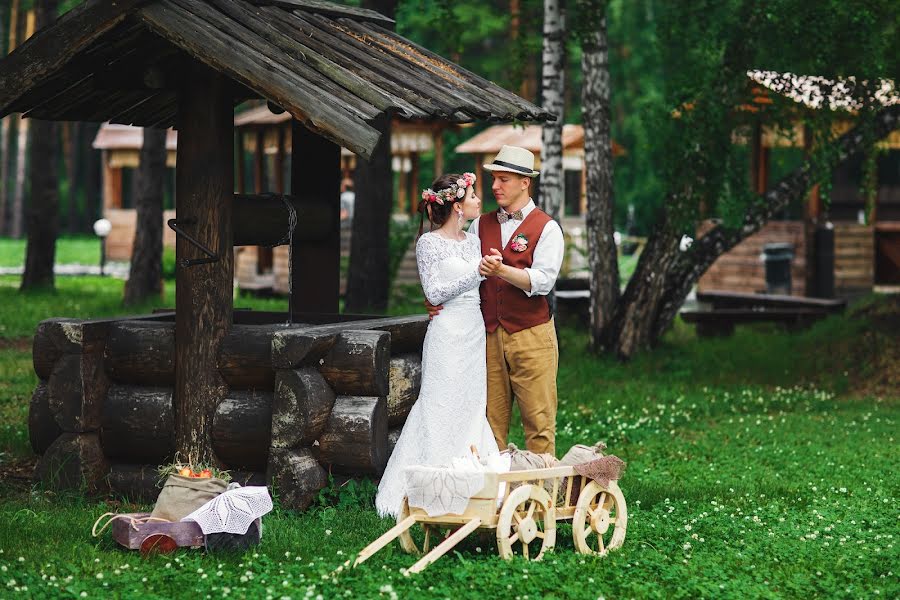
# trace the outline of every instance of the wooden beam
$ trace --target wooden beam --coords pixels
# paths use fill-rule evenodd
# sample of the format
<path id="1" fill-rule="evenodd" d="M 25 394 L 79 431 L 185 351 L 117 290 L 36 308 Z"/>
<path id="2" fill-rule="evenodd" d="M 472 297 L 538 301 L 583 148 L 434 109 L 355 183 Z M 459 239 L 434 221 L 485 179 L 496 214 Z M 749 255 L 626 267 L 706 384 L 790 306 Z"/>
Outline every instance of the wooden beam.
<path id="1" fill-rule="evenodd" d="M 288 10 L 301 10 L 336 17 L 344 17 L 375 22 L 390 27 L 394 27 L 395 21 L 373 10 L 349 6 L 343 6 L 335 3 L 316 0 L 250 0 L 251 3 L 260 6 L 275 6 Z"/>
<path id="2" fill-rule="evenodd" d="M 321 240 L 305 239 L 301 236 L 294 236 L 292 245 L 291 292 L 291 312 L 295 314 L 303 312 L 339 313 L 340 267 L 340 187 L 341 173 L 340 146 L 310 131 L 295 119 L 292 124 L 291 189 L 295 197 L 300 198 L 301 208 L 307 204 L 333 206 L 333 215 L 330 222 L 323 229 Z"/>
<path id="3" fill-rule="evenodd" d="M 131 11 L 148 0 L 88 0 L 65 14 L 57 23 L 36 35 L 3 60 L 0 70 L 0 115 L 8 114 L 7 107 L 59 70 L 78 54 L 100 37 L 122 22 Z"/>
<path id="4" fill-rule="evenodd" d="M 233 187 L 233 108 L 226 78 L 196 63 L 179 94 L 179 138 L 176 173 L 177 216 L 183 228 L 201 243 L 219 256 L 216 262 L 178 268 L 176 275 L 176 348 L 175 397 L 176 449 L 184 457 L 204 465 L 215 462 L 211 438 L 214 412 L 220 401 L 225 398 L 228 388 L 216 366 L 223 342 L 232 324 L 233 298 L 233 259 L 231 203 L 224 200 L 231 198 Z M 178 263 L 185 259 L 202 258 L 202 253 L 180 236 L 175 247 Z"/>

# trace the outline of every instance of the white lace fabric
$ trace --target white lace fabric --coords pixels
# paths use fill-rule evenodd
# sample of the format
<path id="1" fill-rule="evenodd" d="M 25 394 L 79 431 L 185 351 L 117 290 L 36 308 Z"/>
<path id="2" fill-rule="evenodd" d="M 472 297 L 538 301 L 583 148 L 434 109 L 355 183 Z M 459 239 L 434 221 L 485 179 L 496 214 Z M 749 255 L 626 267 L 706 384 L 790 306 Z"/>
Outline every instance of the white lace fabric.
<path id="1" fill-rule="evenodd" d="M 271 511 L 273 507 L 271 498 L 265 486 L 248 486 L 229 489 L 212 499 L 195 511 L 183 518 L 182 521 L 193 521 L 197 522 L 204 534 L 219 533 L 246 534 L 253 521 Z"/>
<path id="2" fill-rule="evenodd" d="M 417 242 L 417 258 L 420 276 L 426 296 L 434 304 L 443 304 L 444 308 L 429 324 L 423 345 L 422 364 L 422 381 L 419 397 L 410 412 L 379 485 L 375 506 L 381 516 L 396 516 L 408 491 L 403 469 L 410 466 L 436 466 L 449 464 L 452 458 L 467 454 L 471 445 L 475 445 L 483 457 L 500 452 L 486 417 L 486 386 L 485 331 L 478 290 L 481 278 L 476 269 L 481 258 L 479 238 L 468 233 L 463 241 L 445 239 L 434 233 L 426 233 Z"/>
<path id="3" fill-rule="evenodd" d="M 429 232 L 422 235 L 417 242 L 416 247 L 417 266 L 424 293 L 429 302 L 435 305 L 439 305 L 473 291 L 476 298 L 479 284 L 484 278 L 478 273 L 478 265 L 481 259 L 479 238 L 466 232 L 466 238 L 462 241 L 447 239 L 434 232 Z"/>
<path id="4" fill-rule="evenodd" d="M 405 469 L 408 502 L 410 507 L 421 508 L 431 517 L 448 514 L 458 515 L 464 512 L 472 496 L 484 487 L 486 472 L 509 472 L 510 458 L 508 454 L 493 454 L 480 462 L 469 456 L 451 459 L 450 464 L 442 467 L 410 466 Z M 500 482 L 498 492 L 498 501 L 502 501 L 505 493 L 505 482 Z"/>

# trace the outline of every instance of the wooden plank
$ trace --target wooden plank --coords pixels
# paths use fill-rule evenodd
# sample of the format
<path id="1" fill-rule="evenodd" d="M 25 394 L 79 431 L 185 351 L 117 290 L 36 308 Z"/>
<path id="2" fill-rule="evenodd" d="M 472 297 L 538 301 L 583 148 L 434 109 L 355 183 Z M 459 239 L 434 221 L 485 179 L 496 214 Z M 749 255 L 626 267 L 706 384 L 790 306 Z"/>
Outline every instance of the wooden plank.
<path id="1" fill-rule="evenodd" d="M 400 58 L 380 44 L 376 44 L 371 32 L 359 23 L 346 19 L 336 22 L 317 15 L 311 15 L 310 20 L 324 30 L 334 31 L 346 42 L 354 43 L 365 49 L 382 68 L 393 74 L 393 78 L 417 90 L 428 90 L 437 87 L 440 97 L 448 99 L 449 106 L 448 117 L 461 111 L 468 116 L 481 119 L 496 118 L 509 121 L 515 116 L 507 112 L 501 112 L 503 103 L 498 101 L 487 107 L 453 85 L 459 85 L 459 80 L 455 81 L 449 73 L 444 73 L 442 77 L 428 69 L 423 61 L 416 63 Z M 495 115 L 492 109 L 496 109 L 500 113 Z M 436 86 L 436 81 L 444 80 Z"/>
<path id="2" fill-rule="evenodd" d="M 430 61 L 449 63 L 455 69 L 458 76 L 472 86 L 479 89 L 488 90 L 491 94 L 503 99 L 519 107 L 520 111 L 517 118 L 524 120 L 555 120 L 557 116 L 529 102 L 517 95 L 476 74 L 451 63 L 442 57 L 421 46 L 401 37 L 393 32 L 374 25 L 369 28 L 376 31 L 386 37 L 395 39 L 399 42 L 407 45 L 423 55 Z"/>
<path id="3" fill-rule="evenodd" d="M 359 552 L 353 564 L 354 567 L 362 563 L 388 544 L 396 539 L 416 523 L 416 518 L 413 516 L 409 516 L 400 522 Z"/>
<path id="4" fill-rule="evenodd" d="M 395 21 L 373 10 L 350 6 L 340 5 L 335 3 L 317 0 L 248 0 L 254 4 L 260 6 L 276 6 L 288 10 L 295 9 L 338 17 L 346 17 L 369 21 L 382 24 L 391 27 L 395 24 Z"/>
<path id="5" fill-rule="evenodd" d="M 255 33 L 268 41 L 292 59 L 292 68 L 301 70 L 312 78 L 312 70 L 319 78 L 323 77 L 349 91 L 355 96 L 367 102 L 379 111 L 395 109 L 409 118 L 422 111 L 409 111 L 412 105 L 401 103 L 368 81 L 322 56 L 300 42 L 296 37 L 296 32 L 285 23 L 283 18 L 266 20 L 260 18 L 261 11 L 248 9 L 245 5 L 234 0 L 216 0 L 215 5 L 234 18 L 248 26 L 252 24 Z"/>
<path id="6" fill-rule="evenodd" d="M 470 533 L 479 527 L 483 523 L 481 519 L 476 518 L 471 520 L 456 531 L 437 546 L 430 552 L 424 556 L 409 569 L 409 573 L 418 573 L 445 554 Z"/>
<path id="7" fill-rule="evenodd" d="M 255 92 L 281 106 L 306 125 L 368 160 L 380 136 L 378 131 L 339 108 L 322 102 L 319 95 L 311 92 L 295 78 L 287 79 L 272 61 L 261 56 L 250 47 L 222 38 L 218 32 L 211 33 L 209 25 L 170 0 L 162 0 L 139 10 L 141 17 L 153 31 L 172 42 L 212 68 L 228 75 Z"/>
<path id="8" fill-rule="evenodd" d="M 254 18 L 252 13 L 232 0 L 208 0 L 208 2 L 198 2 L 194 0 L 173 0 L 194 15 L 209 23 L 214 29 L 222 32 L 229 39 L 245 45 L 269 61 L 270 70 L 279 70 L 284 77 L 297 80 L 296 85 L 303 87 L 310 94 L 318 94 L 320 103 L 334 103 L 355 114 L 357 118 L 367 121 L 383 112 L 355 94 L 348 94 L 332 81 L 304 64 L 299 58 L 274 45 L 271 40 L 275 36 L 271 27 Z M 211 2 L 218 10 L 210 7 Z"/>
<path id="9" fill-rule="evenodd" d="M 451 104 L 444 101 L 439 96 L 431 94 L 427 95 L 410 86 L 407 82 L 386 70 L 385 65 L 374 56 L 370 48 L 330 29 L 324 30 L 306 14 L 295 12 L 284 15 L 286 23 L 296 30 L 295 35 L 322 55 L 327 57 L 375 85 L 433 115 L 450 117 L 455 109 Z M 280 15 L 273 9 L 266 15 L 273 18 Z"/>
<path id="10" fill-rule="evenodd" d="M 65 14 L 51 27 L 39 32 L 18 48 L 3 61 L 0 70 L 0 117 L 9 113 L 9 105 L 64 66 L 78 54 L 99 38 L 122 22 L 128 14 L 148 0 L 118 0 L 114 3 L 107 0 L 89 0 Z"/>

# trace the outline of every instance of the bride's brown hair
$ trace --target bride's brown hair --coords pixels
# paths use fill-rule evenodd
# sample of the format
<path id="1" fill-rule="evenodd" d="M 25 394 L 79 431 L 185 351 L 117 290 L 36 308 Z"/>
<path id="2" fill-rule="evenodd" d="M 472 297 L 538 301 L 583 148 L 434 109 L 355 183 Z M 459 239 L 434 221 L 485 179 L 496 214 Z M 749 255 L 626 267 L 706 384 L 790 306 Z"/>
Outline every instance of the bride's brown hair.
<path id="1" fill-rule="evenodd" d="M 430 202 L 426 200 L 421 200 L 419 205 L 420 219 L 420 224 L 417 238 L 422 235 L 423 231 L 424 219 L 426 212 L 433 229 L 434 226 L 441 227 L 448 219 L 452 213 L 454 204 L 463 200 L 465 196 L 452 201 L 441 204 L 437 202 Z M 451 174 L 444 174 L 433 182 L 430 189 L 435 192 L 449 188 L 455 185 L 457 181 L 463 177 L 461 174 Z"/>

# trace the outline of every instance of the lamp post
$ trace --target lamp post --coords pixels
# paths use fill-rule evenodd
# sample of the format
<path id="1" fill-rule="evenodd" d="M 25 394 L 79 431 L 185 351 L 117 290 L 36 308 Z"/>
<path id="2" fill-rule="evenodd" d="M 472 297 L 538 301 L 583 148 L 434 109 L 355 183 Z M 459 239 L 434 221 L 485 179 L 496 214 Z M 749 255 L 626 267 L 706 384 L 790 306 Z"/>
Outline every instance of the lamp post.
<path id="1" fill-rule="evenodd" d="M 104 271 L 106 259 L 105 242 L 106 238 L 110 232 L 111 228 L 111 223 L 108 219 L 102 218 L 94 222 L 93 227 L 94 232 L 100 239 L 100 275 L 103 276 L 105 275 Z"/>

